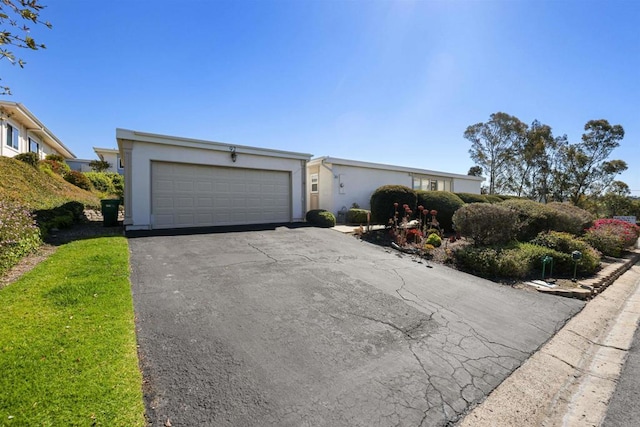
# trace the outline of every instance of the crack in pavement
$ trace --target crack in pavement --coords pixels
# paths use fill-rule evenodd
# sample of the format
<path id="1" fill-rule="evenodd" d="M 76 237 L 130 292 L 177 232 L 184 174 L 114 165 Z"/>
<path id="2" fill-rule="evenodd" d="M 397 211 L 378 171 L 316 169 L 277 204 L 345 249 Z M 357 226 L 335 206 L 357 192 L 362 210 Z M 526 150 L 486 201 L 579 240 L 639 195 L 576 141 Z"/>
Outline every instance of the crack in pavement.
<path id="1" fill-rule="evenodd" d="M 250 242 L 247 242 L 247 245 L 262 254 L 276 263 L 280 262 L 279 261 L 279 260 L 275 258 L 266 252 L 259 248 L 255 245 Z"/>
<path id="2" fill-rule="evenodd" d="M 599 343 L 593 340 L 588 338 L 581 334 L 571 329 L 567 329 L 568 332 L 572 333 L 577 336 L 596 346 L 600 347 L 613 349 L 625 352 L 627 352 L 630 350 L 627 348 L 623 348 L 616 346 L 615 346 Z"/>

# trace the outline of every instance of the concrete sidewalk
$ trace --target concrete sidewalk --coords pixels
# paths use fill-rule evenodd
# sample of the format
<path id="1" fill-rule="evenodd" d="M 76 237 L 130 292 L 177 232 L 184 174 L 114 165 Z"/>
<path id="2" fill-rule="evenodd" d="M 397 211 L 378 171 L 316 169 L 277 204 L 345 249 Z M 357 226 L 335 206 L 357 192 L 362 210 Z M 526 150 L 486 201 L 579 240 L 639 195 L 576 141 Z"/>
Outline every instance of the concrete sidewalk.
<path id="1" fill-rule="evenodd" d="M 551 426 L 600 425 L 605 417 L 607 409 L 624 365 L 640 318 L 640 266 L 636 264 L 586 306 L 583 310 L 487 397 L 488 398 L 460 421 L 459 426 Z"/>

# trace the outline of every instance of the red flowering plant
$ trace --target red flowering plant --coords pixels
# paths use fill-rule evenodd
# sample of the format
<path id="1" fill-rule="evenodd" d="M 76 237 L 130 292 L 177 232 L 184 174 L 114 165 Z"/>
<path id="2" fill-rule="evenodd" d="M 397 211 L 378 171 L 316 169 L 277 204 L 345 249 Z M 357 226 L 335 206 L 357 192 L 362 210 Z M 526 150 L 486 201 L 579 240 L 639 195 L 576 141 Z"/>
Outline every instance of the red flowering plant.
<path id="1" fill-rule="evenodd" d="M 636 243 L 640 234 L 640 228 L 636 225 L 621 220 L 613 219 L 599 219 L 594 222 L 593 226 L 586 231 L 584 239 L 586 241 L 605 255 L 617 257 L 621 255 L 622 251 L 626 248 Z"/>
<path id="2" fill-rule="evenodd" d="M 421 223 L 421 229 L 424 235 L 430 234 L 432 233 L 428 233 L 428 230 L 437 230 L 438 234 L 442 236 L 442 231 L 440 227 L 439 223 L 436 217 L 438 213 L 437 210 L 431 210 L 424 208 L 421 211 L 421 217 L 424 217 L 424 219 Z"/>
<path id="3" fill-rule="evenodd" d="M 400 216 L 399 205 L 396 201 L 394 204 L 394 217 L 389 219 L 389 225 L 391 226 L 390 235 L 398 246 L 404 246 L 408 243 L 420 243 L 422 239 L 422 233 L 411 226 L 410 222 L 412 221 L 413 212 L 408 204 L 403 204 L 401 208 L 402 216 Z"/>

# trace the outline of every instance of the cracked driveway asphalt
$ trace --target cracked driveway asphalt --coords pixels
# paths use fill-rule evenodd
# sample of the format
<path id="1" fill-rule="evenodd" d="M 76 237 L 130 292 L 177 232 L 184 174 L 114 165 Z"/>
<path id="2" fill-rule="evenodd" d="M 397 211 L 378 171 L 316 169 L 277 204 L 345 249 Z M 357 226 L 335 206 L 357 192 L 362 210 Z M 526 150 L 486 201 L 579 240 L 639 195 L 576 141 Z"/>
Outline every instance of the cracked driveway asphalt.
<path id="1" fill-rule="evenodd" d="M 273 230 L 174 236 L 159 236 L 130 239 L 133 293 L 148 418 L 152 425 L 163 426 L 169 419 L 172 426 L 431 426 L 453 424 L 498 385 L 583 307 L 584 302 L 514 289 L 453 270 L 441 265 L 420 263 L 407 256 L 327 229 L 279 227 Z"/>

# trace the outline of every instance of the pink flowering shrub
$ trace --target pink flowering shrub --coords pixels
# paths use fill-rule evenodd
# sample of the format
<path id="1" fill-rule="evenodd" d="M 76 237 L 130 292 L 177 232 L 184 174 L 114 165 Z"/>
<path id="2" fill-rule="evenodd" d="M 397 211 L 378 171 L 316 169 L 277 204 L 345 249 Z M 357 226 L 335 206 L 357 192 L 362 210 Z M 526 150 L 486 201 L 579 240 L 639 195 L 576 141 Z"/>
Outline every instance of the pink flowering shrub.
<path id="1" fill-rule="evenodd" d="M 585 235 L 584 240 L 604 254 L 610 256 L 619 257 L 624 249 L 634 244 L 640 235 L 640 227 L 617 219 L 600 219 L 595 221 L 593 226 L 587 230 Z"/>
<path id="2" fill-rule="evenodd" d="M 20 258 L 38 248 L 42 242 L 39 228 L 37 227 L 32 215 L 29 211 L 21 207 L 16 206 L 0 200 L 0 274 L 7 270 L 18 262 Z"/>

